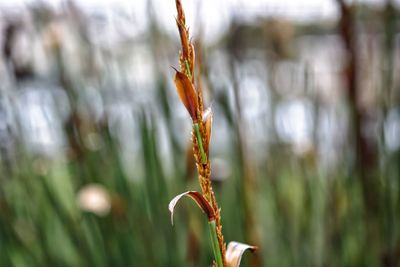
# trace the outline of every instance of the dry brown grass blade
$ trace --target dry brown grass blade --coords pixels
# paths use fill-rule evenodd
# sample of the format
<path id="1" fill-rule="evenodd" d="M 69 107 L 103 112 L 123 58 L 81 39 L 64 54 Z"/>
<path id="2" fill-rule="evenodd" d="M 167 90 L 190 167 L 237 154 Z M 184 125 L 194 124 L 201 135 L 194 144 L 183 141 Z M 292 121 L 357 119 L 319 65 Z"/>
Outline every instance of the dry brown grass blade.
<path id="1" fill-rule="evenodd" d="M 247 250 L 249 250 L 253 252 L 258 249 L 257 248 L 257 247 L 233 241 L 228 244 L 228 245 L 226 253 L 226 258 L 225 258 L 227 266 L 228 267 L 237 267 L 241 264 L 240 263 L 243 253 Z"/>
<path id="2" fill-rule="evenodd" d="M 168 206 L 169 210 L 171 213 L 171 222 L 173 225 L 173 220 L 174 210 L 176 205 L 183 196 L 189 197 L 196 202 L 196 203 L 207 216 L 209 221 L 211 221 L 215 220 L 215 213 L 212 207 L 206 199 L 204 198 L 202 194 L 196 191 L 188 191 L 174 197 L 170 202 Z"/>
<path id="3" fill-rule="evenodd" d="M 185 106 L 189 113 L 194 123 L 198 121 L 197 117 L 198 103 L 197 93 L 192 83 L 189 79 L 186 74 L 183 73 L 176 70 L 175 80 L 175 84 L 180 98 L 182 102 Z"/>

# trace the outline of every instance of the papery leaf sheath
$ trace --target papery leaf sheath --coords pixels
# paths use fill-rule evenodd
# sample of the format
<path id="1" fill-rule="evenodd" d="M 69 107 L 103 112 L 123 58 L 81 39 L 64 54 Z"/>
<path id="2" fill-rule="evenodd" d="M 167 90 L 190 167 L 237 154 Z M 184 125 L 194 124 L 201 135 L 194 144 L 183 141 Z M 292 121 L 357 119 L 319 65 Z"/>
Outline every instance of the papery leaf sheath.
<path id="1" fill-rule="evenodd" d="M 243 253 L 247 250 L 249 250 L 253 252 L 257 249 L 257 247 L 233 241 L 228 244 L 228 245 L 226 253 L 226 259 L 227 267 L 237 267 L 241 264 L 240 263 Z"/>

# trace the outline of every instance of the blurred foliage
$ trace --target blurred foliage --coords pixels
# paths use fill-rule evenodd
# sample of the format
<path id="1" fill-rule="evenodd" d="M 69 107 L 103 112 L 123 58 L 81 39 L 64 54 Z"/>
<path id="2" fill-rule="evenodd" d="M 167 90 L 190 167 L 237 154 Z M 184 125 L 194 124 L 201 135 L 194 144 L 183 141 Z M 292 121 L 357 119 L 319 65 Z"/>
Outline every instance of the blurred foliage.
<path id="1" fill-rule="evenodd" d="M 129 24 L 108 25 L 103 13 L 89 15 L 68 1 L 63 9 L 57 11 L 43 4 L 33 5 L 23 12 L 2 16 L 2 49 L 0 97 L 0 266 L 211 266 L 212 253 L 205 219 L 198 210 L 182 203 L 175 211 L 175 225 L 171 226 L 167 206 L 170 199 L 179 192 L 198 189 L 189 139 L 190 125 L 173 86 L 171 65 L 177 65 L 178 38 L 163 31 L 155 17 L 155 4 L 148 6 L 148 32 L 129 35 Z M 400 260 L 400 72 L 399 11 L 389 2 L 379 7 L 342 5 L 339 21 L 298 24 L 278 18 L 261 18 L 252 22 L 233 17 L 229 28 L 215 43 L 196 42 L 202 69 L 204 93 L 214 110 L 213 142 L 211 146 L 212 173 L 217 198 L 222 208 L 223 230 L 227 241 L 236 240 L 260 246 L 258 253 L 244 257 L 243 266 L 400 266 Z"/>

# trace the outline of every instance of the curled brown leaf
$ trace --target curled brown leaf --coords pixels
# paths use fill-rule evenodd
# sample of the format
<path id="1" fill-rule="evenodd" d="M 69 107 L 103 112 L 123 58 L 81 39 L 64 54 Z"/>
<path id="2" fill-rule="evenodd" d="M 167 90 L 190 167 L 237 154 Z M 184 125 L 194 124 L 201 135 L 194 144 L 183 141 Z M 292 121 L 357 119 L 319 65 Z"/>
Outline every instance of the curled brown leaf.
<path id="1" fill-rule="evenodd" d="M 209 221 L 215 220 L 215 213 L 212 207 L 208 201 L 204 198 L 202 194 L 196 191 L 188 191 L 174 197 L 170 202 L 168 207 L 171 214 L 171 222 L 173 225 L 173 219 L 174 209 L 179 200 L 184 196 L 189 197 L 196 202 L 196 203 L 207 216 Z"/>

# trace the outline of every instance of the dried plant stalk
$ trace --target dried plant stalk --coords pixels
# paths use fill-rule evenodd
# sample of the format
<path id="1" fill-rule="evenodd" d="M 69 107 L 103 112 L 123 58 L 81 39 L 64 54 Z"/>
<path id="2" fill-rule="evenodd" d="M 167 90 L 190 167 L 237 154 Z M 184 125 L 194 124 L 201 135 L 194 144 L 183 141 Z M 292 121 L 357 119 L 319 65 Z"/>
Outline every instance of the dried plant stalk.
<path id="1" fill-rule="evenodd" d="M 217 203 L 211 184 L 211 167 L 208 155 L 211 132 L 212 113 L 210 111 L 205 114 L 203 108 L 203 102 L 201 90 L 196 90 L 197 99 L 185 99 L 183 103 L 196 103 L 196 105 L 185 105 L 192 118 L 193 124 L 192 136 L 193 152 L 196 162 L 201 190 L 203 195 L 210 203 L 215 213 L 215 233 L 218 241 L 219 251 L 221 255 L 223 266 L 226 266 L 225 259 L 225 253 L 226 247 L 222 232 L 220 209 Z M 185 14 L 180 0 L 176 0 L 177 16 L 176 20 L 181 40 L 182 50 L 180 53 L 180 72 L 177 72 L 177 75 L 187 75 L 193 86 L 195 79 L 195 55 L 194 48 L 190 41 L 188 28 L 186 26 Z M 194 98 L 193 94 L 183 93 L 182 90 L 187 90 L 181 84 L 181 82 L 176 83 L 179 95 L 185 95 Z M 193 109 L 196 109 L 196 114 L 193 114 Z M 188 90 L 191 90 L 190 86 L 186 86 Z"/>
<path id="2" fill-rule="evenodd" d="M 230 243 L 228 256 L 226 253 L 226 246 L 222 232 L 220 209 L 217 203 L 213 190 L 211 182 L 211 164 L 208 158 L 212 124 L 212 109 L 203 110 L 203 100 L 200 85 L 195 86 L 195 67 L 195 57 L 194 48 L 189 39 L 189 32 L 186 26 L 185 16 L 183 8 L 180 0 L 176 0 L 177 16 L 176 20 L 180 36 L 182 48 L 179 59 L 180 63 L 180 71 L 176 70 L 175 79 L 175 83 L 178 94 L 181 100 L 191 117 L 193 126 L 192 133 L 193 152 L 198 172 L 198 177 L 201 190 L 201 194 L 194 191 L 189 191 L 176 196 L 170 203 L 169 207 L 172 219 L 175 205 L 184 196 L 191 197 L 207 215 L 215 261 L 213 262 L 213 266 L 220 267 L 239 267 L 241 256 L 245 250 L 250 249 L 254 251 L 256 247 L 236 242 Z"/>

